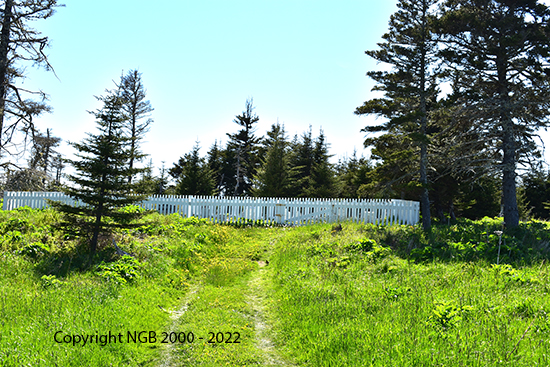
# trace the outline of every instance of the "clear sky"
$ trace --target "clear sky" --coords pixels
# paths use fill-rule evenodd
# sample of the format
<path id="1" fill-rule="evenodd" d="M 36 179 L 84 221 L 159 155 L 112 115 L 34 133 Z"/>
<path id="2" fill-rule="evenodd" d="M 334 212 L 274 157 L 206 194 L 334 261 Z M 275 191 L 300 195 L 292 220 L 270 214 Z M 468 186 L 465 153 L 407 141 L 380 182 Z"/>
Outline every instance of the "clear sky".
<path id="1" fill-rule="evenodd" d="M 235 133 L 239 128 L 232 120 L 244 110 L 246 98 L 253 98 L 259 120 L 256 135 L 263 135 L 277 121 L 284 124 L 288 137 L 303 133 L 311 124 L 314 137 L 323 129 L 327 137 L 334 162 L 356 150 L 359 155 L 369 155 L 363 147 L 364 134 L 359 131 L 375 117 L 360 117 L 353 114 L 355 108 L 374 95 L 370 93 L 373 83 L 364 73 L 381 67 L 364 54 L 365 50 L 374 49 L 387 29 L 389 17 L 396 9 L 396 1 L 380 0 L 200 0 L 157 1 L 133 0 L 65 0 L 66 7 L 60 8 L 54 16 L 35 25 L 52 43 L 47 52 L 58 77 L 43 70 L 27 69 L 26 88 L 40 89 L 49 94 L 53 112 L 36 119 L 37 126 L 42 132 L 51 127 L 54 135 L 64 140 L 58 151 L 68 155 L 75 151 L 65 142 L 78 142 L 95 129 L 94 117 L 87 112 L 101 107 L 94 97 L 104 94 L 105 89 L 112 89 L 124 70 L 139 69 L 148 97 L 155 111 L 151 114 L 154 121 L 142 147 L 158 169 L 163 161 L 168 169 L 199 140 L 203 157 L 216 139 L 225 145 L 227 132 Z"/>

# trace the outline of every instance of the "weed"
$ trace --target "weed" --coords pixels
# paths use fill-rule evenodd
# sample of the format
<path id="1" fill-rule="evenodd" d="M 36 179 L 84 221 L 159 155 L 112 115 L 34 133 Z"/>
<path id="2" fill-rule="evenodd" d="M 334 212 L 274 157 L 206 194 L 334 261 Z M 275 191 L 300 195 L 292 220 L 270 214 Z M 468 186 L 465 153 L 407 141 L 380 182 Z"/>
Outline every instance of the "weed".
<path id="1" fill-rule="evenodd" d="M 473 307 L 468 305 L 459 307 L 454 304 L 450 302 L 442 301 L 434 301 L 434 307 L 432 313 L 428 319 L 428 323 L 434 324 L 444 330 L 456 327 L 473 309 Z"/>
<path id="2" fill-rule="evenodd" d="M 19 252 L 22 255 L 28 256 L 28 257 L 32 258 L 36 258 L 44 255 L 49 253 L 50 250 L 48 246 L 44 244 L 37 242 L 24 246 Z"/>
<path id="3" fill-rule="evenodd" d="M 118 260 L 114 262 L 105 264 L 104 262 L 97 266 L 97 272 L 100 278 L 119 284 L 125 284 L 129 282 L 133 281 L 139 278 L 139 273 L 140 265 L 138 261 L 132 256 L 124 255 Z"/>
<path id="4" fill-rule="evenodd" d="M 42 286 L 45 288 L 56 288 L 62 285 L 62 282 L 58 279 L 57 279 L 55 275 L 45 275 L 41 277 Z"/>

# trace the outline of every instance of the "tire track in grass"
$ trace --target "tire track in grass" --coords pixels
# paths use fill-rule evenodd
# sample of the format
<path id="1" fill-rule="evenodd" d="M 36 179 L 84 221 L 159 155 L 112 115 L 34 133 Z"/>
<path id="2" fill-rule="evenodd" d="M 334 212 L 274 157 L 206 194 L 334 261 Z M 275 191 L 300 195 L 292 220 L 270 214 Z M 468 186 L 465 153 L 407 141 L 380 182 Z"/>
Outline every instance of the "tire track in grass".
<path id="1" fill-rule="evenodd" d="M 262 365 L 271 366 L 293 366 L 281 358 L 273 342 L 271 326 L 266 322 L 265 307 L 265 287 L 264 285 L 267 269 L 265 269 L 266 263 L 263 261 L 258 261 L 259 269 L 253 274 L 252 278 L 249 282 L 250 293 L 248 295 L 247 300 L 250 307 L 255 327 L 256 346 L 263 358 Z"/>
<path id="2" fill-rule="evenodd" d="M 180 324 L 180 319 L 187 311 L 188 307 L 190 303 L 196 296 L 198 294 L 199 286 L 198 284 L 193 284 L 189 289 L 183 300 L 179 309 L 175 311 L 166 311 L 171 314 L 170 318 L 172 321 L 168 332 L 174 332 L 178 331 L 178 327 Z M 175 344 L 167 343 L 161 357 L 161 363 L 158 367 L 175 367 L 180 365 L 177 356 L 174 355 L 176 351 L 174 347 Z"/>

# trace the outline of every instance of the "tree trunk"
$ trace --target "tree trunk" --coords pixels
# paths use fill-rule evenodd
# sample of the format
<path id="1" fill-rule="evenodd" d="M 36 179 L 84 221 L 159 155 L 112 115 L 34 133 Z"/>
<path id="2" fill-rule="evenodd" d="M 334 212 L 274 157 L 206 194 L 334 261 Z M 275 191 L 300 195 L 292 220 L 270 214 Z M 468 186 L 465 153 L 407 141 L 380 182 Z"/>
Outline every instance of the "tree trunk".
<path id="1" fill-rule="evenodd" d="M 1 155 L 3 146 L 2 145 L 2 134 L 4 123 L 3 125 L 5 114 L 4 112 L 5 108 L 5 100 L 7 91 L 8 71 L 8 57 L 10 38 L 10 33 L 12 14 L 13 0 L 5 0 L 4 17 L 2 23 L 2 29 L 0 37 L 0 155 Z"/>
<path id="2" fill-rule="evenodd" d="M 497 68 L 499 84 L 500 120 L 502 131 L 502 147 L 503 151 L 502 170 L 503 174 L 502 189 L 502 200 L 504 221 L 507 228 L 512 228 L 519 225 L 519 215 L 517 203 L 516 188 L 516 150 L 514 128 L 514 123 L 511 116 L 510 107 L 510 100 L 507 87 L 506 62 L 503 56 L 497 57 Z"/>
<path id="3" fill-rule="evenodd" d="M 516 188 L 516 174 L 515 170 L 516 166 L 515 157 L 515 145 L 513 129 L 513 121 L 509 118 L 503 121 L 503 159 L 502 164 L 503 168 L 502 194 L 502 198 L 504 221 L 507 228 L 515 227 L 519 225 L 519 215 L 517 203 Z"/>
<path id="4" fill-rule="evenodd" d="M 427 150 L 427 139 L 426 135 L 427 123 L 426 86 L 426 46 L 423 41 L 420 46 L 421 47 L 420 94 L 421 123 L 420 132 L 423 140 L 421 142 L 420 146 L 421 150 L 420 155 L 420 182 L 422 186 L 421 201 L 422 224 L 425 231 L 431 230 L 431 219 L 429 195 L 428 189 L 427 168 L 428 163 Z M 423 22 L 422 27 L 423 40 L 426 40 L 426 14 L 428 9 L 425 1 L 422 6 L 424 12 L 422 22 Z"/>
<path id="5" fill-rule="evenodd" d="M 420 171 L 420 183 L 422 184 L 421 203 L 422 223 L 424 231 L 428 231 L 431 227 L 431 221 L 430 204 L 428 188 L 427 173 L 427 168 L 426 170 L 427 162 L 427 148 L 425 143 L 422 143 L 421 148 Z"/>

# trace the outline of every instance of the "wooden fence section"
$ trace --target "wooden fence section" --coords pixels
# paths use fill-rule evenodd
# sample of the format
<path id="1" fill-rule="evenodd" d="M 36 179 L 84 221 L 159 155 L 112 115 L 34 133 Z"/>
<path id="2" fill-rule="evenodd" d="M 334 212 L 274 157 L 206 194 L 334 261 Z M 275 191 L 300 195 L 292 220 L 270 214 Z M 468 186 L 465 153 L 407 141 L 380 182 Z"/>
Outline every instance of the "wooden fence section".
<path id="1" fill-rule="evenodd" d="M 162 214 L 178 213 L 184 217 L 194 216 L 209 219 L 215 222 L 224 222 L 242 219 L 251 220 L 263 220 L 272 221 L 280 224 L 299 225 L 320 222 L 336 222 L 348 220 L 358 222 L 380 224 L 400 224 L 415 225 L 419 219 L 419 202 L 392 199 L 388 200 L 373 199 L 322 199 L 276 198 L 229 197 L 193 196 L 153 196 L 138 205 L 144 208 L 157 211 Z M 33 208 L 43 208 L 47 206 L 46 199 L 64 202 L 75 206 L 75 200 L 57 192 L 4 192 L 3 210 L 12 210 L 19 207 L 26 206 Z"/>

